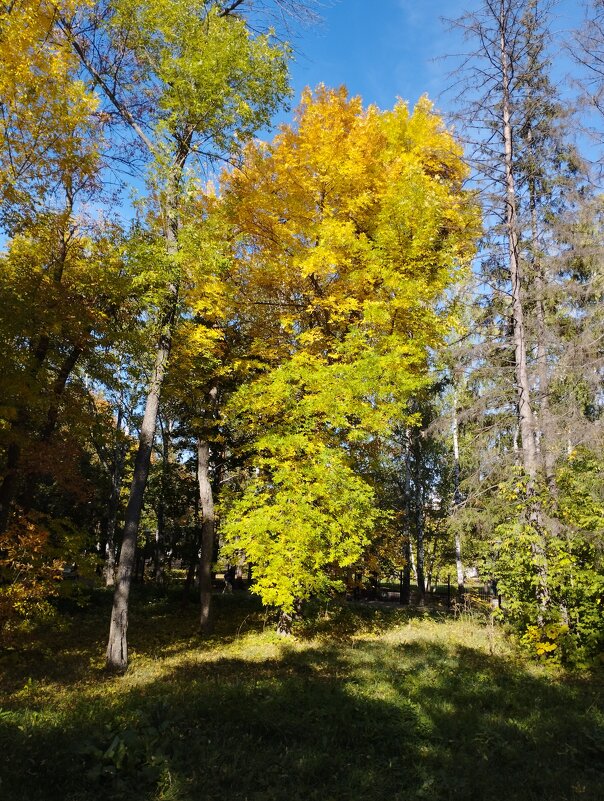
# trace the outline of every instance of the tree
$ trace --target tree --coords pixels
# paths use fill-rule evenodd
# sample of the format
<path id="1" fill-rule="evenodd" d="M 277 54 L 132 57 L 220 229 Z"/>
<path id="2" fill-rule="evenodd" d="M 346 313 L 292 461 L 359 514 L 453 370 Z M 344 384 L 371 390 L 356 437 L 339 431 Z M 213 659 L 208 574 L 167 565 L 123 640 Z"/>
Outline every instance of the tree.
<path id="1" fill-rule="evenodd" d="M 54 202 L 58 191 L 59 197 L 91 189 L 98 167 L 98 139 L 90 125 L 98 104 L 95 96 L 85 84 L 77 79 L 77 59 L 63 44 L 56 28 L 57 14 L 72 15 L 79 4 L 76 0 L 61 0 L 54 2 L 31 0 L 17 0 L 4 5 L 0 13 L 0 152 L 1 203 L 0 222 L 10 231 L 17 230 Z"/>
<path id="2" fill-rule="evenodd" d="M 223 532 L 230 555 L 241 549 L 254 563 L 255 586 L 263 599 L 290 614 L 300 599 L 341 587 L 340 572 L 360 558 L 380 518 L 371 486 L 361 477 L 355 455 L 410 417 L 406 402 L 427 380 L 427 348 L 439 341 L 451 323 L 439 299 L 470 257 L 478 216 L 470 195 L 461 189 L 465 173 L 458 146 L 424 98 L 411 114 L 402 102 L 389 112 L 363 108 L 359 98 L 348 99 L 345 90 L 320 89 L 305 93 L 293 127 L 285 126 L 271 145 L 249 145 L 242 168 L 224 177 L 224 206 L 236 230 L 234 261 L 242 306 L 248 315 L 264 312 L 264 331 L 255 351 L 265 358 L 260 377 L 240 388 L 228 404 L 234 427 L 253 439 L 249 481 L 242 494 L 230 504 Z"/>
<path id="3" fill-rule="evenodd" d="M 61 396 L 74 368 L 89 348 L 92 333 L 100 319 L 87 304 L 93 291 L 84 266 L 83 252 L 90 250 L 91 266 L 107 243 L 110 226 L 96 226 L 75 216 L 75 203 L 93 199 L 98 168 L 98 138 L 94 136 L 91 122 L 96 103 L 92 94 L 76 78 L 76 62 L 54 36 L 56 8 L 71 14 L 75 4 L 69 0 L 58 5 L 17 0 L 0 11 L 0 177 L 2 187 L 0 221 L 6 233 L 13 236 L 9 243 L 10 256 L 3 260 L 3 341 L 8 346 L 4 390 L 6 420 L 2 437 L 5 455 L 0 486 L 0 534 L 6 530 L 18 481 L 23 441 L 32 434 L 50 436 L 55 426 Z M 81 310 L 81 321 L 89 323 L 89 330 L 76 326 L 59 306 L 62 292 Z M 87 285 L 82 302 L 72 288 L 77 281 Z M 40 404 L 40 394 L 45 395 L 45 422 L 33 407 Z M 97 297 L 95 301 L 106 313 L 109 304 Z M 110 272 L 119 256 L 111 257 Z"/>
<path id="4" fill-rule="evenodd" d="M 50 441 L 57 427 L 69 384 L 79 363 L 93 369 L 95 349 L 125 338 L 124 324 L 131 319 L 134 304 L 130 295 L 131 282 L 122 258 L 119 229 L 114 226 L 96 226 L 88 229 L 68 211 L 41 216 L 24 231 L 10 239 L 7 252 L 0 260 L 0 291 L 3 309 L 10 311 L 0 321 L 7 368 L 0 379 L 4 401 L 1 414 L 5 422 L 0 439 L 6 454 L 2 481 L 0 485 L 0 530 L 5 531 L 10 521 L 11 507 L 21 479 L 20 467 L 23 455 Z"/>
<path id="5" fill-rule="evenodd" d="M 478 145 L 482 176 L 495 187 L 498 212 L 503 221 L 505 271 L 509 276 L 511 307 L 509 311 L 522 465 L 527 479 L 526 488 L 529 500 L 527 510 L 533 533 L 534 565 L 539 577 L 536 589 L 542 614 L 549 604 L 546 550 L 541 509 L 534 497 L 540 473 L 533 392 L 528 371 L 527 300 L 527 282 L 522 260 L 522 228 L 519 184 L 524 176 L 517 154 L 519 150 L 519 130 L 532 131 L 532 119 L 536 102 L 531 89 L 544 88 L 544 70 L 540 55 L 545 37 L 543 18 L 547 13 L 547 4 L 541 4 L 534 0 L 486 0 L 479 11 L 467 15 L 457 22 L 464 30 L 467 36 L 478 42 L 479 50 L 472 56 L 478 64 L 470 66 L 472 79 L 479 79 L 482 93 L 473 103 L 474 123 L 483 124 L 486 135 Z M 535 174 L 527 181 L 534 201 Z M 542 294 L 537 308 L 542 310 Z M 537 280 L 533 274 L 530 286 Z M 537 246 L 533 239 L 533 254 Z"/>
<path id="6" fill-rule="evenodd" d="M 464 116 L 468 114 L 468 97 L 475 135 L 474 166 L 483 187 L 489 229 L 483 245 L 483 288 L 477 292 L 481 335 L 469 338 L 457 351 L 468 375 L 466 399 L 473 402 L 461 412 L 464 427 L 476 437 L 476 447 L 466 450 L 466 457 L 475 460 L 475 480 L 469 479 L 470 465 L 466 464 L 464 514 L 469 524 L 495 534 L 482 557 L 510 599 L 510 617 L 524 631 L 529 623 L 542 633 L 547 623 L 567 625 L 568 610 L 559 579 L 560 555 L 569 546 L 568 531 L 560 516 L 561 496 L 556 477 L 564 467 L 564 430 L 575 403 L 563 376 L 572 373 L 567 357 L 571 337 L 578 335 L 589 303 L 579 312 L 573 299 L 590 295 L 586 283 L 580 290 L 569 268 L 574 261 L 568 230 L 576 230 L 588 192 L 584 166 L 574 147 L 571 132 L 572 114 L 550 81 L 551 4 L 526 0 L 499 0 L 482 4 L 480 9 L 458 22 L 478 49 L 468 57 L 468 84 L 465 88 Z M 471 418 L 487 412 L 484 426 Z"/>
<path id="7" fill-rule="evenodd" d="M 178 259 L 181 204 L 192 186 L 186 165 L 195 155 L 210 158 L 231 151 L 237 141 L 246 139 L 258 127 L 269 122 L 272 113 L 287 91 L 284 48 L 272 43 L 267 35 L 253 36 L 243 19 L 231 13 L 238 6 L 185 0 L 171 4 L 169 9 L 162 3 L 141 3 L 136 0 L 119 0 L 113 3 L 99 3 L 90 14 L 60 17 L 58 24 L 103 101 L 103 105 L 134 137 L 150 167 L 149 182 L 158 231 L 163 242 L 155 268 L 161 271 L 162 298 L 158 303 L 158 336 L 125 520 L 107 654 L 108 666 L 123 670 L 127 664 L 127 639 L 128 598 L 144 491 L 147 480 L 161 392 L 177 317 L 180 287 L 183 280 Z"/>

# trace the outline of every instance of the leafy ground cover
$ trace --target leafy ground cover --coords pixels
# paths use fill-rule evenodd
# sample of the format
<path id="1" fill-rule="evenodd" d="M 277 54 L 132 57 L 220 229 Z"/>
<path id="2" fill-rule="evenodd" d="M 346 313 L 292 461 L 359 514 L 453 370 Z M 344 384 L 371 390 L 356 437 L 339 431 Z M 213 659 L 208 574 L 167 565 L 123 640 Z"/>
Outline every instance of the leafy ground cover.
<path id="1" fill-rule="evenodd" d="M 454 620 L 434 612 L 421 613 L 376 605 L 327 608 L 298 628 L 294 639 L 275 636 L 258 605 L 244 596 L 218 596 L 219 619 L 214 637 L 202 641 L 193 634 L 198 610 L 193 604 L 178 610 L 176 599 L 139 593 L 131 623 L 132 663 L 124 677 L 104 673 L 102 656 L 109 598 L 100 594 L 95 605 L 72 613 L 68 623 L 31 636 L 25 648 L 4 651 L 1 658 L 0 797 L 5 801 L 92 801 L 100 798 L 175 801 L 285 801 L 324 801 L 504 798 L 508 801 L 601 801 L 604 770 L 604 722 L 601 676 L 571 675 L 526 662 L 498 632 L 473 619 Z"/>

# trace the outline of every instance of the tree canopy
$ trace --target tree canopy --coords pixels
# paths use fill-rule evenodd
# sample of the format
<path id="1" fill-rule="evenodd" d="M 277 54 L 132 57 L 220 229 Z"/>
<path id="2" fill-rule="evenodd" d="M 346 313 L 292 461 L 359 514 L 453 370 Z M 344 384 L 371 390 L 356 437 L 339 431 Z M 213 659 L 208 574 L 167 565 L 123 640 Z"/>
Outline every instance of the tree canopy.
<path id="1" fill-rule="evenodd" d="M 200 590 L 200 633 L 212 631 L 212 594 L 221 586 L 245 586 L 279 616 L 283 629 L 313 599 L 377 597 L 382 584 L 404 604 L 431 604 L 443 576 L 456 574 L 455 608 L 466 608 L 485 584 L 520 641 L 537 657 L 589 665 L 602 647 L 602 289 L 601 102 L 602 2 L 591 3 L 582 26 L 572 33 L 575 76 L 562 86 L 552 65 L 561 41 L 551 4 L 537 0 L 486 0 L 452 23 L 467 47 L 459 75 L 458 111 L 443 116 L 425 95 L 412 108 L 402 100 L 383 110 L 340 87 L 306 88 L 290 120 L 271 133 L 271 122 L 291 101 L 292 36 L 315 17 L 316 3 L 285 0 L 15 0 L 0 7 L 0 576 L 1 637 L 16 637 L 28 626 L 57 614 L 61 593 L 86 594 L 80 581 L 69 583 L 74 563 L 88 589 L 105 584 L 114 592 L 106 665 L 126 669 L 131 587 L 149 577 L 164 591 L 172 583 Z"/>

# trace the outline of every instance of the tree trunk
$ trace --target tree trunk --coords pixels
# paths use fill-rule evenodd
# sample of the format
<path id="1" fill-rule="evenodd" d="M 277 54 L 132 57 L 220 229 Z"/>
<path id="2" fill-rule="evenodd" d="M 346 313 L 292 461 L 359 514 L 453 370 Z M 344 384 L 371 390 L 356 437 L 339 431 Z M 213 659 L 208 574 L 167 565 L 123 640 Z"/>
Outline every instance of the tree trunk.
<path id="1" fill-rule="evenodd" d="M 403 566 L 401 586 L 400 603 L 404 605 L 409 605 L 411 597 L 411 563 L 412 559 L 411 546 L 411 538 L 408 530 L 404 535 L 403 544 L 403 556 L 405 561 Z"/>
<path id="2" fill-rule="evenodd" d="M 500 56 L 502 80 L 502 131 L 504 147 L 505 180 L 506 194 L 506 222 L 508 254 L 512 291 L 512 318 L 515 372 L 523 465 L 530 482 L 533 485 L 537 475 L 537 465 L 534 424 L 527 367 L 526 340 L 522 292 L 517 210 L 513 156 L 513 138 L 511 122 L 510 81 L 510 68 L 506 37 L 505 7 L 502 0 L 501 7 L 500 32 Z"/>
<path id="3" fill-rule="evenodd" d="M 190 595 L 197 567 L 197 557 L 195 554 L 190 560 L 183 588 L 182 599 L 183 606 L 190 600 Z"/>
<path id="4" fill-rule="evenodd" d="M 114 449 L 113 468 L 111 480 L 111 490 L 108 508 L 106 552 L 107 558 L 105 569 L 105 580 L 107 588 L 115 585 L 115 572 L 116 558 L 115 535 L 119 505 L 119 500 L 122 483 L 126 452 L 126 443 L 119 443 L 123 414 L 123 410 L 119 406 L 116 424 L 116 440 Z"/>
<path id="5" fill-rule="evenodd" d="M 514 426 L 513 432 L 513 436 L 512 445 L 514 457 L 514 463 L 515 467 L 521 467 L 519 444 L 520 429 L 519 429 L 517 409 L 516 410 L 516 422 Z"/>
<path id="6" fill-rule="evenodd" d="M 439 541 L 435 533 L 434 532 L 432 544 L 433 543 L 432 551 L 427 561 L 426 570 L 427 577 L 426 584 L 426 592 L 431 593 L 433 589 L 433 581 L 434 569 L 436 562 Z"/>
<path id="7" fill-rule="evenodd" d="M 302 601 L 297 597 L 294 601 L 293 609 L 291 613 L 287 613 L 282 610 L 279 613 L 277 625 L 277 633 L 283 636 L 290 636 L 292 633 L 292 629 L 294 621 L 300 614 L 302 610 Z"/>
<path id="8" fill-rule="evenodd" d="M 540 406 L 539 411 L 539 451 L 541 456 L 547 487 L 554 493 L 556 492 L 555 481 L 555 462 L 552 445 L 553 445 L 552 418 L 549 405 L 549 379 L 547 366 L 546 326 L 545 303 L 545 277 L 542 263 L 539 257 L 537 213 L 537 202 L 535 182 L 532 177 L 529 181 L 529 198 L 531 222 L 531 241 L 532 269 L 535 288 L 535 301 L 537 328 L 537 372 L 539 383 Z"/>
<path id="9" fill-rule="evenodd" d="M 210 477 L 210 445 L 205 439 L 199 438 L 197 444 L 199 493 L 202 513 L 202 522 L 200 578 L 200 598 L 201 602 L 200 621 L 200 632 L 207 635 L 212 629 L 212 577 L 211 573 L 215 530 L 215 519 L 213 495 Z"/>
<path id="10" fill-rule="evenodd" d="M 420 606 L 425 606 L 425 600 L 426 589 L 425 580 L 425 556 L 424 527 L 423 490 L 421 478 L 421 472 L 419 447 L 416 456 L 415 485 L 416 511 L 416 531 L 417 553 L 416 571 L 418 592 L 418 602 Z"/>
<path id="11" fill-rule="evenodd" d="M 411 597 L 411 576 L 413 557 L 411 539 L 411 487 L 409 430 L 405 431 L 404 468 L 405 466 L 404 489 L 404 513 L 403 536 L 403 556 L 404 562 L 401 586 L 400 603 L 405 605 L 409 605 Z"/>
<path id="12" fill-rule="evenodd" d="M 166 526 L 166 506 L 164 498 L 168 488 L 169 465 L 171 460 L 170 445 L 172 426 L 170 419 L 164 423 L 160 417 L 160 425 L 162 444 L 162 466 L 160 492 L 160 497 L 156 511 L 157 521 L 153 558 L 154 566 L 154 579 L 157 586 L 162 586 L 165 581 Z"/>
<path id="13" fill-rule="evenodd" d="M 64 360 L 60 368 L 52 388 L 52 401 L 48 409 L 46 421 L 41 433 L 41 438 L 44 440 L 49 439 L 57 427 L 60 405 L 60 401 L 66 386 L 67 381 L 84 349 L 81 345 L 75 345 Z"/>
<path id="14" fill-rule="evenodd" d="M 171 343 L 172 330 L 176 313 L 178 291 L 174 285 L 170 291 L 168 310 L 164 318 L 163 332 L 157 347 L 155 362 L 139 437 L 139 444 L 135 460 L 133 478 L 125 518 L 124 535 L 121 549 L 114 596 L 107 653 L 107 665 L 110 669 L 125 670 L 128 662 L 127 639 L 128 615 L 128 603 L 136 555 L 136 545 L 145 488 L 147 482 L 157 418 L 161 388 L 167 367 Z"/>
<path id="15" fill-rule="evenodd" d="M 460 489 L 460 464 L 457 409 L 457 397 L 454 393 L 453 404 L 452 433 L 453 439 L 453 447 L 454 463 L 453 478 L 454 490 L 453 494 L 454 514 L 459 511 L 462 500 Z M 454 521 L 454 533 L 455 555 L 458 590 L 459 593 L 463 593 L 464 587 L 464 574 L 462 558 L 461 535 L 457 521 Z"/>
<path id="16" fill-rule="evenodd" d="M 164 563 L 165 559 L 165 542 L 166 538 L 165 525 L 165 515 L 161 503 L 157 513 L 157 527 L 155 531 L 155 538 L 153 554 L 153 574 L 155 584 L 159 587 L 163 586 L 165 579 Z"/>
<path id="17" fill-rule="evenodd" d="M 504 148 L 504 167 L 506 194 L 506 221 L 509 263 L 512 289 L 512 313 L 515 371 L 523 467 L 528 480 L 527 493 L 529 504 L 529 519 L 536 532 L 538 541 L 533 544 L 532 550 L 538 578 L 536 593 L 541 618 L 549 603 L 547 558 L 539 505 L 534 495 L 538 469 L 534 421 L 530 393 L 527 364 L 527 356 L 520 258 L 516 193 L 514 173 L 513 136 L 511 121 L 511 102 L 510 77 L 513 67 L 510 62 L 507 38 L 507 22 L 505 1 L 501 0 L 500 9 L 500 45 L 502 132 Z"/>
<path id="18" fill-rule="evenodd" d="M 178 281 L 173 279 L 167 285 L 165 306 L 150 384 L 140 434 L 128 504 L 125 517 L 124 536 L 120 555 L 107 650 L 107 665 L 110 669 L 125 670 L 128 662 L 127 643 L 128 603 L 136 552 L 136 544 L 145 488 L 147 483 L 158 412 L 161 389 L 167 368 L 177 312 L 179 289 Z M 190 145 L 190 137 L 178 142 L 171 173 L 167 179 L 165 204 L 164 234 L 168 258 L 174 258 L 178 251 L 178 200 L 179 186 Z"/>
<path id="19" fill-rule="evenodd" d="M 410 573 L 413 578 L 414 576 L 417 582 L 417 575 L 416 562 L 413 547 L 413 541 L 410 535 L 409 540 L 409 549 L 408 547 L 409 557 Z"/>

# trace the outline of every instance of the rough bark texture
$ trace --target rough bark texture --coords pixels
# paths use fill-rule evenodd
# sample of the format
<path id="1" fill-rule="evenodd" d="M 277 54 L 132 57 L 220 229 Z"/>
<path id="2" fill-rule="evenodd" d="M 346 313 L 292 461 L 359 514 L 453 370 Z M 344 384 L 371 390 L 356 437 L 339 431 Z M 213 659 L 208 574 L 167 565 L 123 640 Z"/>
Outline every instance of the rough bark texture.
<path id="1" fill-rule="evenodd" d="M 212 610 L 211 606 L 212 594 L 212 576 L 211 572 L 215 529 L 215 519 L 213 495 L 210 477 L 210 447 L 207 441 L 201 438 L 197 442 L 199 495 L 201 504 L 202 518 L 200 580 L 200 599 L 201 603 L 200 620 L 200 631 L 205 634 L 211 632 L 212 622 Z"/>
<path id="2" fill-rule="evenodd" d="M 176 307 L 176 292 L 172 298 L 172 306 L 167 323 L 166 332 L 161 338 L 157 349 L 153 373 L 147 397 L 144 415 L 139 437 L 139 444 L 135 461 L 133 478 L 125 518 L 124 534 L 122 544 L 115 588 L 107 653 L 107 667 L 116 670 L 125 670 L 128 662 L 127 638 L 128 616 L 128 601 L 135 563 L 137 538 L 144 493 L 148 477 L 159 404 L 160 392 L 168 361 L 171 339 L 171 329 Z"/>

